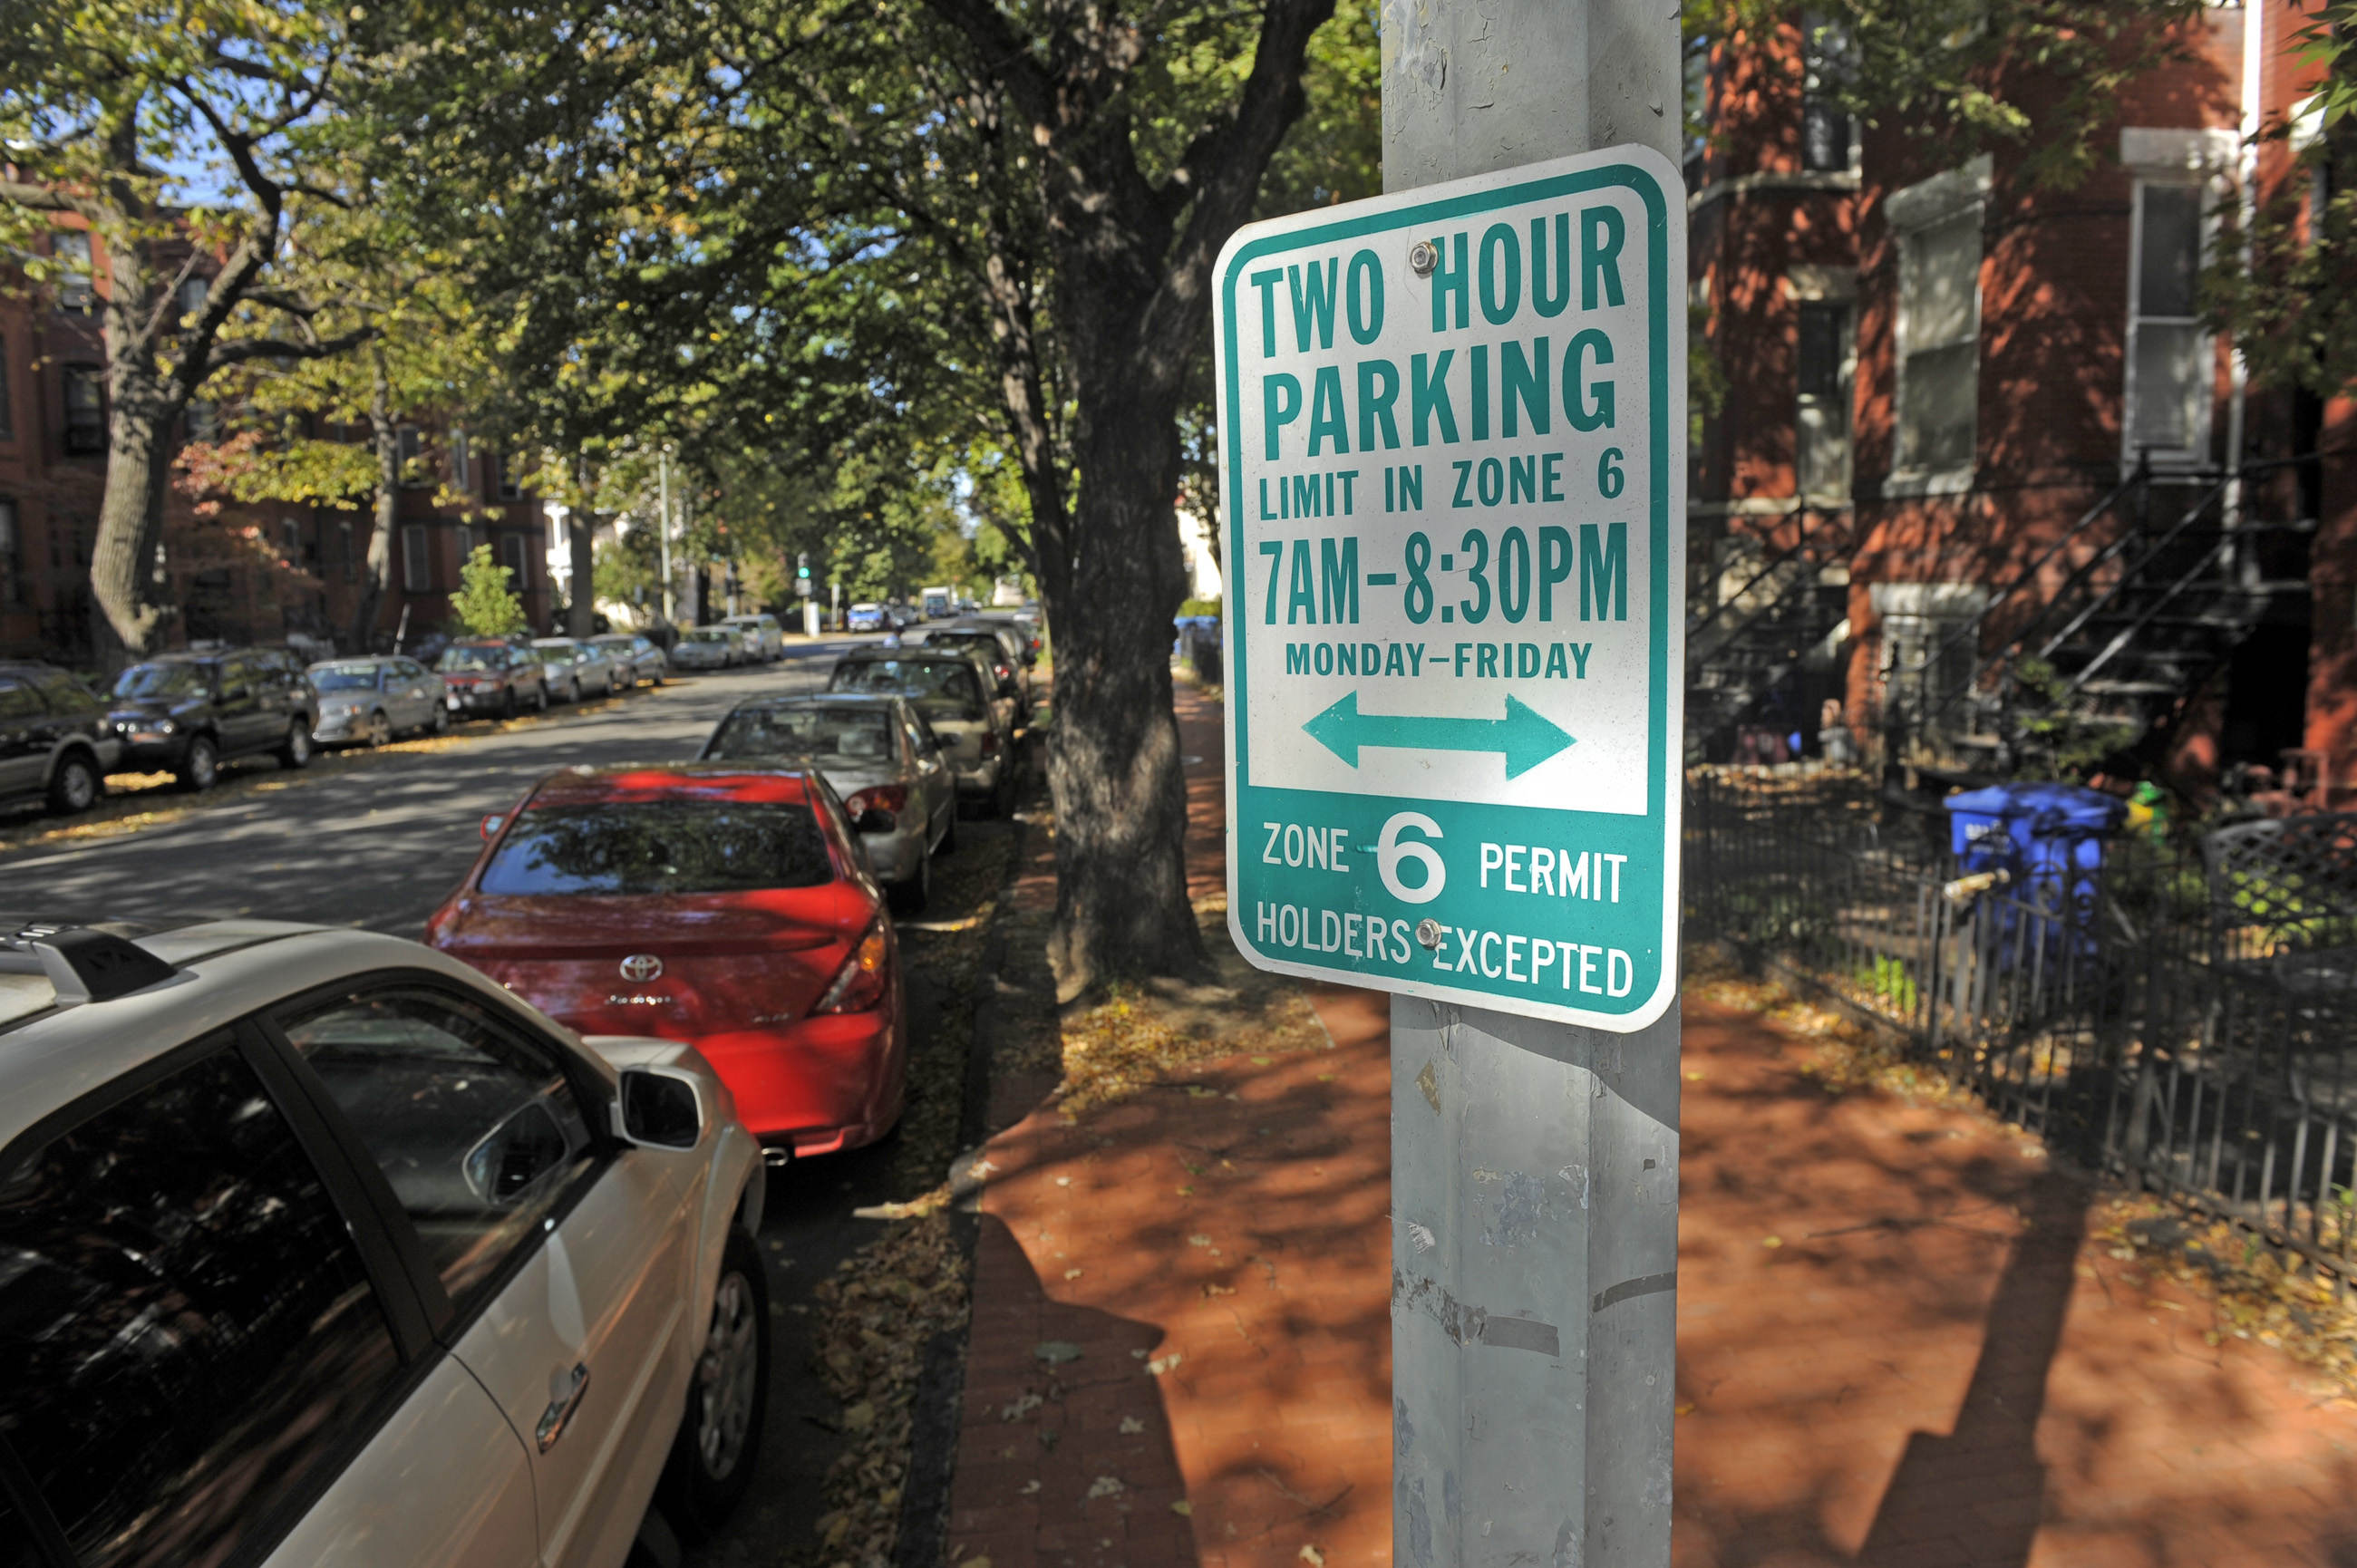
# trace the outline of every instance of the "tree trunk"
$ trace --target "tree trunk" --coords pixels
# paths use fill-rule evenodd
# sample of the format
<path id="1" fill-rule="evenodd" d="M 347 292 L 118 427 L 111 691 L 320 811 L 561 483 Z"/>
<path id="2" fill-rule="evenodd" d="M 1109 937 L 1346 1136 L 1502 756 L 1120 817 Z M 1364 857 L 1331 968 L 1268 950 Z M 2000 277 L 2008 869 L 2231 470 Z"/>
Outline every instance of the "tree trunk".
<path id="1" fill-rule="evenodd" d="M 161 537 L 165 495 L 173 453 L 173 424 L 179 412 L 176 402 L 159 381 L 111 346 L 108 459 L 91 570 L 92 592 L 126 656 L 135 660 L 152 651 L 167 613 L 153 593 L 154 566 Z"/>
<path id="2" fill-rule="evenodd" d="M 381 603 L 389 586 L 392 552 L 397 522 L 399 475 L 399 432 L 391 405 L 389 381 L 382 349 L 376 350 L 370 417 L 378 470 L 371 532 L 351 623 L 352 652 L 374 652 Z"/>
<path id="3" fill-rule="evenodd" d="M 571 576 L 566 621 L 566 636 L 584 639 L 593 634 L 594 597 L 594 521 L 583 507 L 568 507 L 566 523 Z"/>
<path id="4" fill-rule="evenodd" d="M 1173 501 L 1179 462 L 1173 397 L 1106 376 L 1096 384 L 1120 390 L 1082 394 L 1073 437 L 1081 483 L 1072 532 L 1087 544 L 1043 572 L 1042 589 L 1055 639 L 1054 714 L 1048 772 L 1057 820 L 1058 909 L 1049 946 L 1061 993 L 1068 997 L 1109 979 L 1202 972 L 1209 961 L 1188 893 L 1185 848 L 1187 801 L 1168 659 L 1173 618 L 1186 594 Z"/>

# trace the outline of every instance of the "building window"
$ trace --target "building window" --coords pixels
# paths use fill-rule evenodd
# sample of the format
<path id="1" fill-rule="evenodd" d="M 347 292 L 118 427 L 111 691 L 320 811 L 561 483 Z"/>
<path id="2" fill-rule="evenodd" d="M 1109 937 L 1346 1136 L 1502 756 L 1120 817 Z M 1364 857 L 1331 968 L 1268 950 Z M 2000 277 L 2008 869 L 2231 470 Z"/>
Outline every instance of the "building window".
<path id="1" fill-rule="evenodd" d="M 0 497 L 0 603 L 22 603 L 26 597 L 23 591 L 24 567 L 22 538 L 17 504 L 14 499 Z"/>
<path id="2" fill-rule="evenodd" d="M 0 334 L 0 440 L 10 440 L 14 439 L 11 375 L 5 336 Z"/>
<path id="3" fill-rule="evenodd" d="M 526 536 L 511 532 L 503 534 L 500 538 L 500 564 L 512 575 L 511 587 L 520 593 L 530 585 L 529 553 Z"/>
<path id="4" fill-rule="evenodd" d="M 456 527 L 457 557 L 462 567 L 471 557 L 474 545 L 470 526 L 461 521 Z"/>
<path id="5" fill-rule="evenodd" d="M 284 563 L 290 567 L 301 564 L 303 553 L 300 521 L 293 518 L 281 519 L 280 527 Z"/>
<path id="6" fill-rule="evenodd" d="M 1835 96 L 1846 80 L 1852 51 L 1846 32 L 1822 18 L 1803 12 L 1803 91 L 1801 154 L 1803 169 L 1814 172 L 1846 172 L 1853 167 L 1854 121 Z"/>
<path id="7" fill-rule="evenodd" d="M 500 499 L 515 499 L 522 498 L 522 491 L 520 482 L 520 467 L 513 456 L 503 452 L 496 459 L 497 484 L 496 492 Z"/>
<path id="8" fill-rule="evenodd" d="M 2203 253 L 2203 190 L 2201 185 L 2139 180 L 2136 187 L 2130 265 L 2130 319 L 2125 400 L 2127 455 L 2132 461 L 2140 451 L 2179 460 L 2196 458 L 2206 446 L 2212 362 L 2212 344 L 2196 314 L 2195 286 Z"/>
<path id="9" fill-rule="evenodd" d="M 405 525 L 402 531 L 403 549 L 404 591 L 411 593 L 423 593 L 430 588 L 427 532 L 422 525 Z"/>
<path id="10" fill-rule="evenodd" d="M 1847 497 L 1851 485 L 1850 399 L 1854 362 L 1853 316 L 1848 300 L 1804 299 L 1798 306 L 1797 341 L 1796 481 L 1802 497 Z"/>
<path id="11" fill-rule="evenodd" d="M 1706 33 L 1685 38 L 1682 48 L 1684 128 L 1682 156 L 1690 181 L 1699 176 L 1698 165 L 1707 150 L 1708 144 L 1711 40 Z"/>
<path id="12" fill-rule="evenodd" d="M 464 429 L 455 429 L 449 435 L 449 459 L 452 486 L 457 490 L 471 496 L 473 489 L 473 472 L 468 436 Z"/>
<path id="13" fill-rule="evenodd" d="M 85 232 L 60 232 L 52 236 L 51 255 L 64 272 L 56 281 L 56 307 L 61 311 L 88 312 L 94 299 L 92 254 L 90 236 Z"/>
<path id="14" fill-rule="evenodd" d="M 355 582 L 357 575 L 357 564 L 355 554 L 355 533 L 353 525 L 349 520 L 339 522 L 339 548 L 343 580 L 348 584 Z"/>
<path id="15" fill-rule="evenodd" d="M 104 454 L 107 447 L 102 372 L 97 366 L 77 365 L 65 367 L 63 373 L 64 411 L 63 445 L 68 455 Z"/>
<path id="16" fill-rule="evenodd" d="M 1967 168 L 1949 172 L 1894 194 L 1887 205 L 1900 248 L 1895 467 L 1900 475 L 1968 479 L 1975 454 L 1983 205 L 1988 187 L 1989 161 L 1983 156 Z"/>
<path id="17" fill-rule="evenodd" d="M 209 292 L 209 280 L 200 274 L 183 279 L 176 290 L 176 300 L 178 310 L 184 317 L 195 316 L 203 309 Z"/>
<path id="18" fill-rule="evenodd" d="M 425 482 L 416 469 L 422 452 L 422 436 L 415 425 L 404 424 L 398 427 L 396 435 L 398 461 L 401 472 L 401 482 L 405 486 L 414 487 Z"/>

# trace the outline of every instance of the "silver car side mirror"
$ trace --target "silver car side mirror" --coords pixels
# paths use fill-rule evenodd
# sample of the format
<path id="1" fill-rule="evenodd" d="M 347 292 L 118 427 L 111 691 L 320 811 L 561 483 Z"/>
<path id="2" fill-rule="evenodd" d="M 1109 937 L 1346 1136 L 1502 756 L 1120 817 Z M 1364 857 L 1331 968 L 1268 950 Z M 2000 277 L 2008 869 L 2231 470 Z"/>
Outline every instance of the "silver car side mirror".
<path id="1" fill-rule="evenodd" d="M 700 1142 L 705 1118 L 696 1085 L 691 1079 L 648 1068 L 632 1068 L 622 1070 L 620 1098 L 616 1109 L 619 1135 L 633 1144 L 674 1150 L 693 1148 Z"/>

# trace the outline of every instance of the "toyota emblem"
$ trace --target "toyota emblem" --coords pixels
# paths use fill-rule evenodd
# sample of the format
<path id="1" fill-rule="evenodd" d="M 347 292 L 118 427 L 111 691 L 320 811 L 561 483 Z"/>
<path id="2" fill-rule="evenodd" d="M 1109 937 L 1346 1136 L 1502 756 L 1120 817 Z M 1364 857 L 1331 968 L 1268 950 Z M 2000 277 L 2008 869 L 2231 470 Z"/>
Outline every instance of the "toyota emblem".
<path id="1" fill-rule="evenodd" d="M 637 983 L 651 982 L 662 976 L 664 967 L 662 960 L 654 954 L 632 954 L 621 960 L 619 971 L 625 979 Z"/>

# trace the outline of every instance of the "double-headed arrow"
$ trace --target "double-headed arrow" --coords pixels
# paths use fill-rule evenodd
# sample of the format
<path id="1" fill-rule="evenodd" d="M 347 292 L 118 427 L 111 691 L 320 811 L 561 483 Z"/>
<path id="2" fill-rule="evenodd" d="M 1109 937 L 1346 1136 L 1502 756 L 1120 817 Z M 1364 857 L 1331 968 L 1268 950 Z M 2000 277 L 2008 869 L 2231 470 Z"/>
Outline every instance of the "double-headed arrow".
<path id="1" fill-rule="evenodd" d="M 1302 728 L 1349 765 L 1357 768 L 1361 746 L 1503 753 L 1506 778 L 1513 779 L 1576 743 L 1575 737 L 1511 694 L 1505 698 L 1505 716 L 1499 720 L 1431 716 L 1361 714 L 1355 690 L 1308 721 Z"/>

